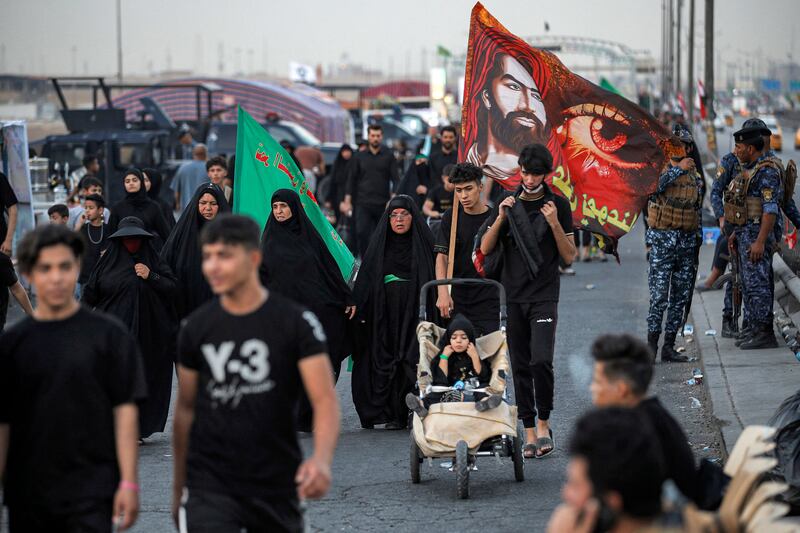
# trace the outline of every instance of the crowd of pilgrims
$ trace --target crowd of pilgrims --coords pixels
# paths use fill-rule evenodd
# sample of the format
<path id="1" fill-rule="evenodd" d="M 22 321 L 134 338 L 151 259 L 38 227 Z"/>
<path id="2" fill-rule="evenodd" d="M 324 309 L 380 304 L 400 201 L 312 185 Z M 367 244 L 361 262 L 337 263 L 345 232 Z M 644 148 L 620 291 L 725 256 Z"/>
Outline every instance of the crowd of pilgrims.
<path id="1" fill-rule="evenodd" d="M 344 359 L 353 354 L 352 397 L 363 427 L 385 424 L 387 428 L 406 428 L 409 412 L 404 397 L 415 388 L 418 351 L 415 332 L 420 287 L 435 277 L 434 237 L 414 198 L 398 194 L 387 204 L 364 254 L 352 289 L 345 281 L 335 261 L 309 219 L 295 190 L 279 189 L 270 200 L 271 210 L 262 234 L 263 262 L 260 271 L 262 282 L 269 290 L 284 294 L 314 312 L 322 324 L 328 340 L 328 350 L 337 380 Z M 130 329 L 141 345 L 148 395 L 140 406 L 140 430 L 142 439 L 165 429 L 171 395 L 177 336 L 181 321 L 213 296 L 201 270 L 202 256 L 198 238 L 205 223 L 232 209 L 221 188 L 209 182 L 199 186 L 176 222 L 168 205 L 157 199 L 162 176 L 151 169 L 130 169 L 124 175 L 125 198 L 112 206 L 105 238 L 88 241 L 90 252 L 96 247 L 97 262 L 89 265 L 80 290 L 83 304 L 116 316 Z M 303 396 L 298 409 L 298 428 L 310 432 L 312 412 L 308 399 Z M 145 180 L 149 180 L 151 195 L 146 191 Z M 436 309 L 431 299 L 428 309 Z"/>

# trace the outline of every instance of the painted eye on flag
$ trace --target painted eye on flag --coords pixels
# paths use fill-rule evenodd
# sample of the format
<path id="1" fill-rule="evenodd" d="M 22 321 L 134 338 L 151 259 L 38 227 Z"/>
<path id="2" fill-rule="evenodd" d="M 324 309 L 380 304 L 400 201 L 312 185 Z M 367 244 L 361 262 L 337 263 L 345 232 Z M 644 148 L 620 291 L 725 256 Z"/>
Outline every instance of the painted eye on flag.
<path id="1" fill-rule="evenodd" d="M 622 169 L 635 170 L 644 168 L 647 164 L 642 152 L 630 146 L 629 142 L 632 125 L 631 121 L 628 117 L 611 105 L 585 103 L 568 108 L 563 113 L 568 117 L 557 133 L 565 136 L 574 148 L 581 148 L 587 152 L 587 157 L 604 160 Z"/>

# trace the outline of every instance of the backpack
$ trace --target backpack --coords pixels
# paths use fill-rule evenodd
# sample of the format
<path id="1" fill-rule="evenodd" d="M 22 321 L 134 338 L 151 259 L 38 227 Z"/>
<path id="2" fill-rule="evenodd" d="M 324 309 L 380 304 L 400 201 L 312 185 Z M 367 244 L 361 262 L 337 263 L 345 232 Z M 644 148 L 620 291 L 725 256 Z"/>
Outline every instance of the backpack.
<path id="1" fill-rule="evenodd" d="M 793 198 L 795 186 L 797 178 L 797 168 L 796 164 L 793 160 L 789 160 L 784 172 L 782 174 L 783 199 L 782 205 L 787 205 Z"/>

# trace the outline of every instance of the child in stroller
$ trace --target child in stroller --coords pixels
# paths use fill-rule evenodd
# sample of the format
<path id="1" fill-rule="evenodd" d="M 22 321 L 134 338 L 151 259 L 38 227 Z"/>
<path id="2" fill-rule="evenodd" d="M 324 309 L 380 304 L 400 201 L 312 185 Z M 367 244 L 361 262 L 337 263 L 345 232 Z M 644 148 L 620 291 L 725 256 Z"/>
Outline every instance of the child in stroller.
<path id="1" fill-rule="evenodd" d="M 406 397 L 406 405 L 422 419 L 427 415 L 429 407 L 434 403 L 454 401 L 475 401 L 475 407 L 480 412 L 499 407 L 503 397 L 496 395 L 490 395 L 480 392 L 471 392 L 471 390 L 486 387 L 491 379 L 491 369 L 489 365 L 481 361 L 475 343 L 474 327 L 471 322 L 462 315 L 455 315 L 440 342 L 441 353 L 431 360 L 432 386 L 452 387 L 455 389 L 445 392 L 432 392 L 421 399 L 414 393 L 408 393 Z"/>

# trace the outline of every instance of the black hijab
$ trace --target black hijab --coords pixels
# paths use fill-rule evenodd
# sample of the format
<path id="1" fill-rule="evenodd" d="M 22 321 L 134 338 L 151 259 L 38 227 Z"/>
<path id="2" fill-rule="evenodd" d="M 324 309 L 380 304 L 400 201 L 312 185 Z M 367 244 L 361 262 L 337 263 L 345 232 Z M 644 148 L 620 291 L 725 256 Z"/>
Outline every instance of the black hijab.
<path id="1" fill-rule="evenodd" d="M 385 275 L 392 274 L 412 282 L 412 286 L 418 291 L 425 282 L 435 279 L 435 266 L 433 248 L 433 236 L 414 200 L 406 195 L 397 195 L 390 201 L 378 224 L 362 262 L 354 287 L 355 303 L 361 310 L 369 298 L 377 306 L 375 312 L 382 314 L 382 299 L 378 294 L 383 294 L 382 287 Z M 391 229 L 389 217 L 393 209 L 404 208 L 412 215 L 411 229 L 403 235 L 398 235 Z M 416 309 L 410 309 L 411 317 L 417 317 Z"/>
<path id="2" fill-rule="evenodd" d="M 161 192 L 163 185 L 163 176 L 159 170 L 152 168 L 145 168 L 141 171 L 149 178 L 151 185 L 150 190 L 146 192 L 150 199 L 158 204 L 161 209 L 170 230 L 175 227 L 175 220 L 172 207 L 165 199 L 161 197 Z"/>
<path id="3" fill-rule="evenodd" d="M 231 210 L 220 188 L 213 184 L 207 183 L 198 187 L 188 205 L 194 207 L 184 209 L 175 227 L 161 250 L 160 258 L 170 267 L 177 279 L 177 293 L 175 299 L 176 311 L 180 319 L 187 316 L 198 307 L 212 298 L 213 294 L 202 273 L 202 255 L 199 240 L 200 232 L 207 221 L 199 212 L 198 205 L 203 195 L 210 194 L 216 199 L 219 207 L 218 215 Z"/>
<path id="4" fill-rule="evenodd" d="M 475 332 L 473 324 L 465 317 L 461 314 L 457 314 L 452 319 L 446 330 L 444 336 L 440 339 L 439 348 L 443 350 L 446 346 L 450 344 L 450 340 L 453 334 L 457 331 L 464 331 L 471 343 L 475 344 L 476 340 Z"/>
<path id="5" fill-rule="evenodd" d="M 170 227 L 159 204 L 149 198 L 144 183 L 142 171 L 136 168 L 131 168 L 123 173 L 123 181 L 129 174 L 137 177 L 140 183 L 140 187 L 138 191 L 132 193 L 126 192 L 125 198 L 111 207 L 111 215 L 109 220 L 110 232 L 116 231 L 121 220 L 126 217 L 133 216 L 140 219 L 144 224 L 145 229 L 154 234 L 153 246 L 159 251 L 170 234 Z"/>
<path id="6" fill-rule="evenodd" d="M 355 152 L 349 144 L 343 144 L 339 150 L 332 166 L 330 181 L 328 187 L 327 201 L 333 204 L 334 210 L 338 211 L 338 204 L 343 200 L 345 191 L 346 183 L 349 173 L 349 166 L 352 160 Z M 343 152 L 347 150 L 351 151 L 351 155 L 350 159 L 344 159 Z"/>
<path id="7" fill-rule="evenodd" d="M 270 289 L 280 293 L 312 309 L 324 306 L 344 307 L 351 304 L 351 293 L 333 257 L 306 214 L 299 197 L 295 191 L 288 189 L 279 189 L 271 197 L 270 208 L 274 202 L 285 202 L 291 210 L 292 217 L 280 223 L 271 211 L 262 236 L 261 247 L 263 258 L 261 273 L 263 283 Z"/>

